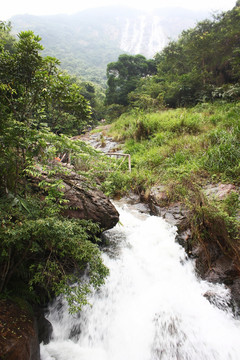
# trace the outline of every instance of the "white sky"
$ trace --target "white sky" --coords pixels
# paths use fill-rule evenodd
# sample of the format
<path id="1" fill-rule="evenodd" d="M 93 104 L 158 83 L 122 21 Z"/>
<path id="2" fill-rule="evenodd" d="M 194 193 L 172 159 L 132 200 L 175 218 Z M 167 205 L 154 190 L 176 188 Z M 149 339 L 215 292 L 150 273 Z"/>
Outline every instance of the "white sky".
<path id="1" fill-rule="evenodd" d="M 46 15 L 63 13 L 72 14 L 87 8 L 97 7 L 111 5 L 125 5 L 137 8 L 142 8 L 150 10 L 154 8 L 169 7 L 175 6 L 198 10 L 206 10 L 210 12 L 231 10 L 236 3 L 236 0 L 120 0 L 68 0 L 61 1 L 63 0 L 2 0 L 0 8 L 0 20 L 7 20 L 12 16 L 18 14 Z"/>

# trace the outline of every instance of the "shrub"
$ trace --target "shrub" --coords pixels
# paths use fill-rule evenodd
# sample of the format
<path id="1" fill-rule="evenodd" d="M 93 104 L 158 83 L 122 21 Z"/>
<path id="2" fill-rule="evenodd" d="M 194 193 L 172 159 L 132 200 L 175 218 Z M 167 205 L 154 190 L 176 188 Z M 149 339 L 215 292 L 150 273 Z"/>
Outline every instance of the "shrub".
<path id="1" fill-rule="evenodd" d="M 26 201 L 22 202 L 22 206 L 13 208 L 14 203 L 5 198 L 0 204 L 2 223 L 0 230 L 0 245 L 1 249 L 0 262 L 1 277 L 0 282 L 0 290 L 1 294 L 15 295 L 19 292 L 22 297 L 24 293 L 27 300 L 34 302 L 43 302 L 60 293 L 67 295 L 72 310 L 79 308 L 87 302 L 87 295 L 92 287 L 96 288 L 102 284 L 108 272 L 107 268 L 102 263 L 100 251 L 95 243 L 100 230 L 98 226 L 89 221 L 64 219 L 60 216 L 49 216 L 41 217 L 39 211 L 39 204 Z M 88 273 L 88 277 L 82 278 L 83 273 Z"/>

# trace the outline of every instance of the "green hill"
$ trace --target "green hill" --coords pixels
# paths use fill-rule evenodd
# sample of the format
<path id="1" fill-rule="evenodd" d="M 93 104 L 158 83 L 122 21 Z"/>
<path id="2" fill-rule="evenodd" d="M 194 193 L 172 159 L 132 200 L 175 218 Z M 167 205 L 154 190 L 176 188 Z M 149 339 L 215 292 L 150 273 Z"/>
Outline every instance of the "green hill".
<path id="1" fill-rule="evenodd" d="M 85 80 L 90 80 L 96 83 L 104 84 L 106 79 L 105 77 L 106 67 L 109 62 L 117 60 L 118 56 L 124 52 L 134 54 L 141 53 L 147 57 L 151 57 L 168 43 L 168 38 L 176 38 L 182 30 L 194 25 L 195 21 L 205 17 L 207 14 L 202 12 L 198 13 L 192 11 L 181 9 L 159 9 L 153 14 L 147 14 L 140 10 L 133 9 L 122 7 L 107 7 L 101 8 L 85 10 L 73 15 L 38 16 L 26 15 L 19 15 L 12 18 L 13 31 L 17 33 L 24 30 L 32 30 L 42 37 L 42 43 L 45 49 L 44 54 L 56 57 L 61 61 L 62 67 L 66 69 L 71 73 L 80 76 Z"/>

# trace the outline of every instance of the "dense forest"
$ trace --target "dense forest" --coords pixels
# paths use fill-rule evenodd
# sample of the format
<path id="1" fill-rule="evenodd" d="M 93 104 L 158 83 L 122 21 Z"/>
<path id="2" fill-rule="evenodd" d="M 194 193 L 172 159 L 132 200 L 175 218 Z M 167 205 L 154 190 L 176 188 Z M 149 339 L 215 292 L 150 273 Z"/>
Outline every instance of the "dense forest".
<path id="1" fill-rule="evenodd" d="M 61 180 L 54 175 L 67 171 L 54 161 L 62 154 L 71 153 L 72 165 L 86 181 L 101 189 L 109 196 L 121 196 L 132 190 L 147 201 L 150 189 L 157 184 L 165 184 L 170 195 L 165 202 L 180 201 L 188 205 L 192 212 L 191 227 L 195 241 L 208 241 L 216 229 L 209 227 L 215 223 L 225 236 L 222 240 L 222 249 L 240 265 L 239 224 L 239 197 L 236 191 L 223 202 L 208 201 L 200 191 L 205 184 L 223 182 L 239 186 L 240 170 L 240 129 L 239 125 L 240 71 L 240 0 L 232 10 L 200 22 L 193 28 L 182 32 L 178 40 L 172 41 L 152 59 L 147 59 L 142 55 L 121 54 L 117 61 L 109 63 L 107 67 L 107 88 L 105 96 L 93 83 L 82 80 L 60 69 L 58 60 L 54 57 L 42 55 L 41 38 L 30 30 L 19 33 L 17 39 L 11 35 L 11 26 L 1 21 L 0 28 L 0 209 L 1 218 L 0 293 L 2 297 L 21 296 L 32 303 L 43 302 L 60 293 L 65 293 L 74 309 L 76 303 L 83 305 L 92 286 L 97 287 L 103 283 L 108 271 L 102 262 L 98 244 L 99 226 L 91 222 L 64 218 L 62 214 L 65 204 L 61 190 Z M 109 123 L 114 120 L 110 130 L 111 136 L 122 142 L 122 148 L 132 156 L 132 173 L 128 173 L 126 164 L 104 158 L 81 141 L 71 138 L 96 125 L 103 116 Z M 88 268 L 89 280 L 83 284 L 77 275 Z M 75 280 L 79 284 L 74 289 L 69 285 Z M 34 178 L 38 180 L 38 191 L 34 185 Z M 81 158 L 80 166 L 75 159 Z M 110 160 L 112 171 L 108 171 Z M 78 270 L 73 276 L 72 269 Z M 211 231 L 207 234 L 207 225 Z"/>

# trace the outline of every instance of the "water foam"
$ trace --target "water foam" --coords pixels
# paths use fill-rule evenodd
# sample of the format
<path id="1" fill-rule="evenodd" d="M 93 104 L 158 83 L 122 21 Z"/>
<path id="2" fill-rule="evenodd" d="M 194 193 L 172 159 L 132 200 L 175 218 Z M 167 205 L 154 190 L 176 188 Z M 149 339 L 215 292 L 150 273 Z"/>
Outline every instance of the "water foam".
<path id="1" fill-rule="evenodd" d="M 90 300 L 91 306 L 86 306 L 80 315 L 69 316 L 66 302 L 58 300 L 50 309 L 49 319 L 52 323 L 54 328 L 53 339 L 48 345 L 42 346 L 41 355 L 42 360 L 78 360 L 240 360 L 240 328 L 239 321 L 234 318 L 227 306 L 229 299 L 229 293 L 223 285 L 214 285 L 200 280 L 196 277 L 192 261 L 187 260 L 184 250 L 175 241 L 176 229 L 168 224 L 162 219 L 157 217 L 143 216 L 138 213 L 131 213 L 127 208 L 119 210 L 121 214 L 120 220 L 122 224 L 107 232 L 110 244 L 116 251 L 114 257 L 111 251 L 104 254 L 104 261 L 110 270 L 110 275 L 107 279 L 104 287 L 93 295 Z M 211 291 L 220 299 L 221 309 L 212 304 L 203 296 L 206 291 Z"/>

